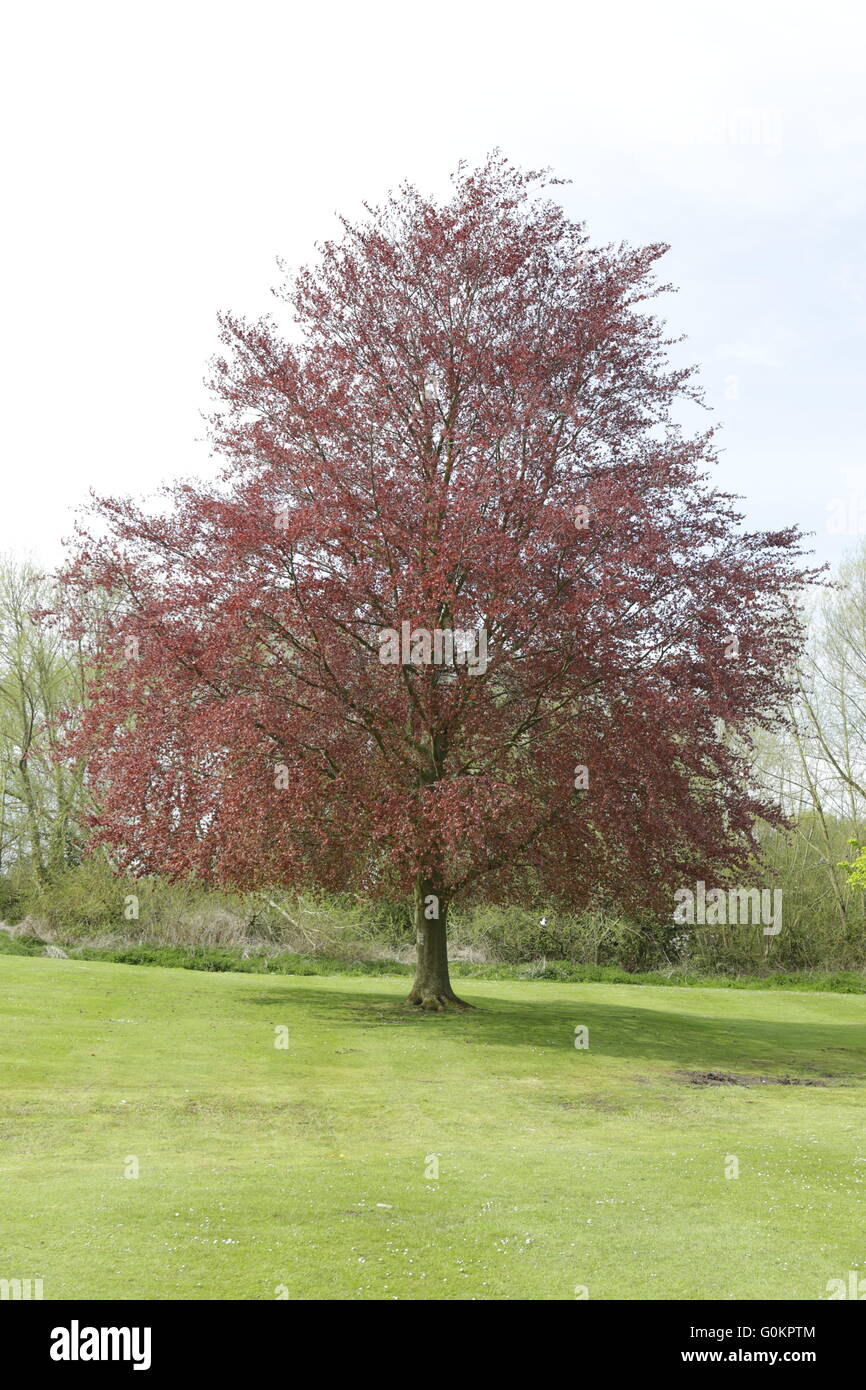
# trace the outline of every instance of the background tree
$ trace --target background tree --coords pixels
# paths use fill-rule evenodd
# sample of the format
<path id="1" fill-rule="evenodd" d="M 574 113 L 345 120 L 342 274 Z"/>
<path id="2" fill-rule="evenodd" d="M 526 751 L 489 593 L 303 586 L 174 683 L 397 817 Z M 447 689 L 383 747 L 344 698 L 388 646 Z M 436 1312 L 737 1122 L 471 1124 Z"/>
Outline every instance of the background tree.
<path id="1" fill-rule="evenodd" d="M 64 715 L 82 704 L 85 682 L 80 645 L 41 620 L 40 615 L 57 601 L 51 584 L 30 562 L 0 562 L 0 872 L 24 871 L 40 884 L 78 858 L 84 836 L 84 765 L 61 757 L 59 745 Z"/>
<path id="2" fill-rule="evenodd" d="M 577 907 L 598 894 L 669 910 L 673 887 L 698 875 L 711 882 L 751 853 L 755 817 L 777 815 L 750 783 L 749 732 L 780 720 L 800 639 L 792 594 L 803 579 L 795 530 L 746 535 L 730 498 L 710 486 L 711 434 L 688 438 L 674 420 L 678 401 L 699 398 L 690 371 L 670 367 L 663 329 L 645 306 L 660 291 L 652 272 L 665 246 L 591 248 L 581 227 L 538 192 L 545 179 L 493 156 L 479 171 L 458 170 L 452 200 L 441 207 L 407 186 L 321 251 L 320 261 L 279 292 L 295 323 L 289 336 L 273 322 L 223 318 L 213 439 L 227 463 L 220 486 L 177 485 L 164 515 L 152 517 L 127 498 L 98 501 L 99 534 L 86 534 L 66 576 L 70 598 L 104 590 L 122 598 L 100 644 L 101 671 L 74 750 L 86 757 L 102 807 L 97 831 L 128 867 L 233 884 L 351 885 L 372 896 L 414 892 L 419 970 L 409 1000 L 428 1009 L 454 1002 L 445 951 L 448 905 L 483 894 L 496 902 L 535 890 Z M 431 663 L 424 633 L 485 632 L 489 658 L 483 670 L 453 660 Z M 404 663 L 384 664 L 381 633 L 407 623 L 415 637 Z"/>
<path id="3" fill-rule="evenodd" d="M 860 869 L 849 879 L 844 860 L 852 858 L 851 850 L 862 850 L 866 817 L 866 546 L 862 545 L 840 565 L 836 582 L 813 600 L 807 643 L 799 663 L 797 693 L 791 704 L 791 718 L 783 739 L 768 761 L 779 779 L 779 799 L 788 810 L 803 852 L 803 877 L 814 885 L 821 884 L 830 908 L 844 926 L 852 915 L 862 921 L 863 905 L 859 891 L 852 896 L 850 889 L 862 890 L 865 878 Z"/>

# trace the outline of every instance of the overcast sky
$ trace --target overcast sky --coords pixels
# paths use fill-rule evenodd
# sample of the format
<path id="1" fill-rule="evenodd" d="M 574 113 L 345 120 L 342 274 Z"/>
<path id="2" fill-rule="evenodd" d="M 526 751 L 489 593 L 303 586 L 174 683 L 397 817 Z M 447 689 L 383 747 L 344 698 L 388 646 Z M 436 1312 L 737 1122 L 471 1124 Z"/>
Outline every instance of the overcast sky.
<path id="1" fill-rule="evenodd" d="M 201 420 L 207 360 L 216 349 L 216 313 L 272 311 L 277 256 L 300 265 L 347 214 L 407 177 L 427 191 L 447 193 L 447 176 L 461 158 L 477 163 L 495 145 L 523 166 L 551 165 L 571 182 L 560 198 L 596 241 L 668 241 L 665 275 L 680 287 L 662 306 L 672 330 L 683 333 L 723 432 L 719 484 L 743 495 L 748 521 L 763 528 L 800 522 L 821 558 L 834 560 L 866 534 L 866 116 L 863 6 L 835 1 L 799 10 L 793 3 L 565 3 L 311 4 L 79 3 L 7 7 L 0 60 L 2 120 L 2 500 L 0 548 L 55 563 L 87 491 L 150 493 L 164 480 L 213 470 Z"/>

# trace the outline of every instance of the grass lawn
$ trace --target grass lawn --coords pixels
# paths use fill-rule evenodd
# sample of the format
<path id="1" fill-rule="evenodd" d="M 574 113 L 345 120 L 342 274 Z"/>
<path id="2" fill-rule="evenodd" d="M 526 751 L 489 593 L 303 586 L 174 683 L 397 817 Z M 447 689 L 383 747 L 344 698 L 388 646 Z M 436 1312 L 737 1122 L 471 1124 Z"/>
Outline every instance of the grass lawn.
<path id="1" fill-rule="evenodd" d="M 573 1299 L 582 1285 L 593 1299 L 823 1299 L 830 1280 L 866 1273 L 866 1125 L 866 1002 L 861 995 L 461 979 L 460 994 L 479 1007 L 466 1014 L 416 1015 L 401 1004 L 407 981 L 390 977 L 269 977 L 3 955 L 0 959 L 0 1278 L 43 1278 L 45 1299 L 365 1299 Z M 756 1084 L 695 1084 L 695 1072 L 731 1073 Z M 578 1024 L 589 1028 L 589 1050 L 573 1046 Z M 775 1084 L 759 1078 L 809 1079 L 818 1085 Z"/>

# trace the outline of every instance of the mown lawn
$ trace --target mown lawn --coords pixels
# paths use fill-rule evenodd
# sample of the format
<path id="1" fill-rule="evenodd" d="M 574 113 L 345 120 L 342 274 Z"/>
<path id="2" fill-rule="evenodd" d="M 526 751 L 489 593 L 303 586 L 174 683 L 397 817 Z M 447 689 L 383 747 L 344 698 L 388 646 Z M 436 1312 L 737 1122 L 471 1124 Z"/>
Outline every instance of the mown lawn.
<path id="1" fill-rule="evenodd" d="M 401 1004 L 405 979 L 208 974 L 81 961 L 4 956 L 0 958 L 0 1278 L 43 1278 L 45 1298 L 328 1299 L 573 1299 L 585 1287 L 591 1299 L 823 1299 L 830 1280 L 866 1273 L 866 1000 L 856 995 L 463 980 L 459 991 L 478 1008 L 466 1014 L 416 1016 Z M 693 1084 L 687 1072 L 725 1072 L 757 1084 Z M 589 1027 L 589 1050 L 574 1047 L 575 1026 Z M 820 1085 L 772 1084 L 758 1078 L 808 1079 Z"/>

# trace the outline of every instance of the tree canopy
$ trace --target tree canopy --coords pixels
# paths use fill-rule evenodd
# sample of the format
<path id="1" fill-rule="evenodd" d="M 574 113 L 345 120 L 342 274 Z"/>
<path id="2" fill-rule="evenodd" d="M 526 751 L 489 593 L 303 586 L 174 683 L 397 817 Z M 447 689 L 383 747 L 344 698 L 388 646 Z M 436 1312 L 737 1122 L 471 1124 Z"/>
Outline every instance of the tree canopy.
<path id="1" fill-rule="evenodd" d="M 282 285 L 278 319 L 223 318 L 211 434 L 226 467 L 219 485 L 175 484 L 157 517 L 129 498 L 101 499 L 64 578 L 70 604 L 98 589 L 113 595 L 87 711 L 75 739 L 101 803 L 97 832 L 126 866 L 231 884 L 311 883 L 389 897 L 415 892 L 420 971 L 411 1001 L 434 1008 L 452 1000 L 444 948 L 448 903 L 482 893 L 495 900 L 537 889 L 576 906 L 604 893 L 622 904 L 665 905 L 684 876 L 710 880 L 752 852 L 754 819 L 777 815 L 751 783 L 749 737 L 781 719 L 801 635 L 795 595 L 806 577 L 797 530 L 747 533 L 732 498 L 712 486 L 713 431 L 689 436 L 677 421 L 679 402 L 701 399 L 692 370 L 672 366 L 664 326 L 651 311 L 664 245 L 596 247 L 547 192 L 547 175 L 517 170 L 497 153 L 478 169 L 458 168 L 450 201 L 438 204 L 407 185 L 322 247 L 316 263 Z"/>

